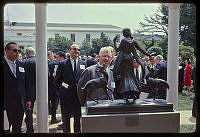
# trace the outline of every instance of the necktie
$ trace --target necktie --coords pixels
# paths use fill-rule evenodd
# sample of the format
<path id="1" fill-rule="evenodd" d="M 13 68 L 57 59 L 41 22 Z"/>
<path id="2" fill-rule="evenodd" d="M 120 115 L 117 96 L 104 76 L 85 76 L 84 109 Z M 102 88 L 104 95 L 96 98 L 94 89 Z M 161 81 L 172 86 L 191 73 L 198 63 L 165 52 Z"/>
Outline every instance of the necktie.
<path id="1" fill-rule="evenodd" d="M 14 76 L 16 77 L 16 67 L 15 63 L 12 63 L 13 71 Z"/>
<path id="2" fill-rule="evenodd" d="M 136 69 L 136 77 L 139 82 L 139 76 L 138 69 Z"/>
<path id="3" fill-rule="evenodd" d="M 74 61 L 74 73 L 76 76 L 76 61 Z"/>

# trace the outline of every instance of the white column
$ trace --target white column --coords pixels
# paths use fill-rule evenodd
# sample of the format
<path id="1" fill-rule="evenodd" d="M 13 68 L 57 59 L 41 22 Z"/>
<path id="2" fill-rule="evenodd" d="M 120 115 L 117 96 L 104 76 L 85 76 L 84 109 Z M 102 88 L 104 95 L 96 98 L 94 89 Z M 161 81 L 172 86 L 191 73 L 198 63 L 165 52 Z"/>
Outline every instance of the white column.
<path id="1" fill-rule="evenodd" d="M 179 46 L 179 10 L 180 4 L 176 3 L 169 3 L 168 5 L 169 9 L 169 13 L 168 28 L 168 51 L 167 76 L 167 82 L 169 83 L 169 87 L 170 87 L 167 93 L 167 101 L 171 103 L 173 103 L 174 109 L 177 110 L 178 108 L 178 66 Z"/>
<path id="2" fill-rule="evenodd" d="M 47 4 L 43 4 L 45 3 L 41 4 L 35 4 L 35 11 L 36 31 L 36 94 L 37 110 L 36 108 L 37 118 L 37 133 L 47 133 L 49 132 L 48 125 L 48 74 L 47 55 L 47 47 L 46 36 L 47 32 L 46 13 L 46 8 Z"/>

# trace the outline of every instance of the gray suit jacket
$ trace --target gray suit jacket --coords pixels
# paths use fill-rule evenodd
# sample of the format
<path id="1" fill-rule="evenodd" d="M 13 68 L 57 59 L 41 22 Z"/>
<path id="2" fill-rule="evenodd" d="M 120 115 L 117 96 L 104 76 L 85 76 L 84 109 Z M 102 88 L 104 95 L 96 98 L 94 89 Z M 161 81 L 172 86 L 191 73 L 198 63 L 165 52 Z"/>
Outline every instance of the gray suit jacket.
<path id="1" fill-rule="evenodd" d="M 82 105 L 86 103 L 86 101 L 91 100 L 85 95 L 87 95 L 84 90 L 80 89 L 83 88 L 85 86 L 86 82 L 92 79 L 98 78 L 102 76 L 102 73 L 98 72 L 96 72 L 97 66 L 98 65 L 100 64 L 95 64 L 97 65 L 93 65 L 84 70 L 83 73 L 82 73 L 78 83 L 78 94 L 79 100 Z M 96 100 L 107 100 L 108 98 L 103 89 L 101 88 L 99 88 L 92 92 L 91 97 L 92 98 Z M 112 71 L 108 69 L 108 76 L 109 74 L 108 83 L 108 87 L 114 91 L 114 86 L 112 86 L 113 83 L 111 82 L 114 82 L 113 75 Z M 113 93 L 110 91 L 108 91 L 108 95 L 112 98 L 113 98 Z"/>

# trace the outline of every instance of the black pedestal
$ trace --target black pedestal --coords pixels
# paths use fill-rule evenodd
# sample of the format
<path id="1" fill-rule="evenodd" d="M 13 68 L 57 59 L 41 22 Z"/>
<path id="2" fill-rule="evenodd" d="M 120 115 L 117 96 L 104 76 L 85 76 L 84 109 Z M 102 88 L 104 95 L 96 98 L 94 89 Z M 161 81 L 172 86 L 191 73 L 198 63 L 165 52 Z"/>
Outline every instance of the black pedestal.
<path id="1" fill-rule="evenodd" d="M 126 104 L 125 100 L 121 100 L 121 99 L 119 100 L 113 100 L 115 101 L 107 100 L 99 100 L 99 101 L 98 105 L 96 102 L 92 101 L 88 101 L 87 104 L 86 111 L 87 115 L 92 115 L 111 114 L 118 114 L 137 113 L 146 113 L 163 112 L 173 112 L 173 105 L 172 103 L 168 103 L 166 100 L 160 99 L 152 100 L 154 99 L 147 99 L 139 100 L 141 99 L 136 100 L 134 104 Z M 132 100 L 129 101 L 132 102 Z"/>

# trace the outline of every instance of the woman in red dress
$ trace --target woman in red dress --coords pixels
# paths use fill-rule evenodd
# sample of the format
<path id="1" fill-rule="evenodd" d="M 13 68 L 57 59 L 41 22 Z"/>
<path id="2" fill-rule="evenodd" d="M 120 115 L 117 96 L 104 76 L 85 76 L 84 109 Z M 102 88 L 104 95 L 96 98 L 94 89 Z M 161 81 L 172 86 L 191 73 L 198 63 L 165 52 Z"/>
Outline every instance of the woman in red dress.
<path id="1" fill-rule="evenodd" d="M 191 95 L 190 86 L 191 88 L 191 78 L 192 70 L 192 66 L 190 65 L 191 63 L 190 59 L 186 59 L 185 62 L 186 67 L 184 71 L 184 78 L 183 85 L 186 86 L 187 86 L 187 93 L 188 91 L 187 95 Z"/>

